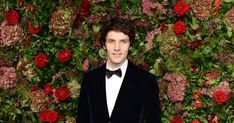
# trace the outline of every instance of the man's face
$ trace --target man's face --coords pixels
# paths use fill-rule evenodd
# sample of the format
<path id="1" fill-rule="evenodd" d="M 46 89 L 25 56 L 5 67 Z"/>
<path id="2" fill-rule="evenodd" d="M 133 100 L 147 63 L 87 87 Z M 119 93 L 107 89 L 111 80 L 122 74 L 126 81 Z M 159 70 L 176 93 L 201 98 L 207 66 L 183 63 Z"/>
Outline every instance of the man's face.
<path id="1" fill-rule="evenodd" d="M 128 52 L 131 47 L 130 46 L 129 36 L 124 34 L 125 33 L 114 31 L 110 31 L 107 33 L 106 40 L 104 48 L 106 49 L 107 59 L 107 63 L 110 67 L 115 68 L 116 68 L 122 65 L 122 64 L 127 58 Z"/>

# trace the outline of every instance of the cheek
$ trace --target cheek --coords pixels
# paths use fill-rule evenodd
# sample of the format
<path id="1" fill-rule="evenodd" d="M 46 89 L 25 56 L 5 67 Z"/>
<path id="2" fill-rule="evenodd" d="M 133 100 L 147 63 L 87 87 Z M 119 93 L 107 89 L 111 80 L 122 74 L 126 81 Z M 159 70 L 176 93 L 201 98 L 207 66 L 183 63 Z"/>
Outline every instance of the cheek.
<path id="1" fill-rule="evenodd" d="M 129 52 L 130 49 L 131 51 L 132 47 L 126 46 L 125 48 L 124 46 L 124 51 L 127 52 Z"/>
<path id="2" fill-rule="evenodd" d="M 112 52 L 112 48 L 108 47 L 105 48 L 107 49 L 105 49 L 108 54 L 108 52 L 111 53 Z"/>
<path id="3" fill-rule="evenodd" d="M 126 49 L 124 52 L 124 56 L 127 56 L 129 52 L 129 49 Z"/>
<path id="4" fill-rule="evenodd" d="M 114 46 L 111 44 L 107 44 L 104 46 L 105 48 L 110 50 L 111 48 L 112 50 Z"/>

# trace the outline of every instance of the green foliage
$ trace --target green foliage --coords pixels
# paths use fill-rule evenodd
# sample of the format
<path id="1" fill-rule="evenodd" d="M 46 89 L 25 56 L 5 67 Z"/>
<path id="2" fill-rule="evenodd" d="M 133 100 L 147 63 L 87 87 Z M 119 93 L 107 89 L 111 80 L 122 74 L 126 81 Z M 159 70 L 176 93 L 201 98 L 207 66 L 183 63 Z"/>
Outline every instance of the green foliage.
<path id="1" fill-rule="evenodd" d="M 160 98 L 163 112 L 162 117 L 163 123 L 170 123 L 174 116 L 178 116 L 182 118 L 184 122 L 191 122 L 196 119 L 204 123 L 212 122 L 218 116 L 218 122 L 225 123 L 234 122 L 233 108 L 234 102 L 233 96 L 234 86 L 234 31 L 234 24 L 229 22 L 226 13 L 233 8 L 233 0 L 223 0 L 220 8 L 216 9 L 213 3 L 202 13 L 210 13 L 205 19 L 199 19 L 198 14 L 193 10 L 200 5 L 191 7 L 189 12 L 182 16 L 177 16 L 174 11 L 175 0 L 150 0 L 154 3 L 147 4 L 155 7 L 149 9 L 149 13 L 143 13 L 143 0 L 104 0 L 95 3 L 94 0 L 89 0 L 90 4 L 90 10 L 83 10 L 80 5 L 82 0 L 0 0 L 0 20 L 1 24 L 0 31 L 0 67 L 5 66 L 10 66 L 15 67 L 18 81 L 16 87 L 12 88 L 0 88 L 0 122 L 18 122 L 16 123 L 30 122 L 35 123 L 42 122 L 39 117 L 40 112 L 45 109 L 57 111 L 59 115 L 60 122 L 71 122 L 75 120 L 80 86 L 83 75 L 87 70 L 91 70 L 99 66 L 105 62 L 105 51 L 98 40 L 101 23 L 113 16 L 118 16 L 127 18 L 133 22 L 136 28 L 136 39 L 129 53 L 129 60 L 157 76 L 159 82 L 160 92 Z M 23 37 L 15 44 L 8 46 L 4 46 L 1 42 L 3 42 L 2 33 L 9 33 L 3 31 L 5 15 L 11 9 L 15 10 L 19 13 L 20 17 L 18 24 L 24 31 Z M 184 75 L 189 85 L 186 87 L 183 100 L 175 102 L 170 101 L 168 88 L 170 81 L 165 80 L 165 75 L 171 73 L 179 73 Z M 223 81 L 228 81 L 230 88 L 227 101 L 219 105 L 212 97 L 208 95 L 208 91 L 216 87 Z M 45 94 L 45 84 L 50 84 L 55 91 L 58 87 L 65 86 L 69 86 L 70 95 L 67 100 L 56 100 L 52 94 Z M 73 6 L 75 13 L 72 17 L 72 20 L 66 20 L 62 17 L 68 15 L 62 15 L 61 20 L 55 20 L 60 17 L 52 17 L 52 13 L 56 13 L 58 9 L 68 8 Z M 41 69 L 36 66 L 35 56 L 40 53 L 48 55 L 48 63 L 45 67 Z M 179 20 L 185 21 L 187 27 L 186 32 L 179 36 L 175 34 L 173 26 Z M 58 57 L 59 53 L 66 49 L 71 50 L 72 56 L 67 62 L 61 63 Z M 42 26 L 40 33 L 34 34 L 30 33 L 28 25 L 30 21 L 35 28 Z M 64 35 L 59 36 L 55 36 L 54 32 L 58 33 L 64 31 Z M 38 94 L 33 97 L 28 96 L 34 92 Z M 51 30 L 51 24 L 54 24 L 54 28 L 59 30 Z M 149 36 L 150 32 L 155 33 L 152 38 Z M 200 92 L 198 97 L 196 97 L 196 92 Z M 217 14 L 212 13 L 217 9 Z M 4 75 L 0 72 L 0 78 Z M 43 101 L 39 105 L 37 101 Z M 181 78 L 177 77 L 179 83 Z M 192 6 L 188 0 L 188 4 Z M 149 50 L 146 46 L 150 46 Z M 0 84 L 5 82 L 0 81 Z M 42 106 L 39 108 L 35 106 Z"/>

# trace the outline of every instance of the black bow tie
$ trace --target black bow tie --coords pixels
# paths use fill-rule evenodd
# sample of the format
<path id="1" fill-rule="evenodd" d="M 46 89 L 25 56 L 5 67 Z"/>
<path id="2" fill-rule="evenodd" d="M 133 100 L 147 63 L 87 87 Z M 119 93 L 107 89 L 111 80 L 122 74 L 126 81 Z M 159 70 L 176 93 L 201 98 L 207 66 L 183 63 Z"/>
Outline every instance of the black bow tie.
<path id="1" fill-rule="evenodd" d="M 113 71 L 106 69 L 106 75 L 108 79 L 114 74 L 115 74 L 120 77 L 122 76 L 122 73 L 120 68 L 118 69 Z"/>

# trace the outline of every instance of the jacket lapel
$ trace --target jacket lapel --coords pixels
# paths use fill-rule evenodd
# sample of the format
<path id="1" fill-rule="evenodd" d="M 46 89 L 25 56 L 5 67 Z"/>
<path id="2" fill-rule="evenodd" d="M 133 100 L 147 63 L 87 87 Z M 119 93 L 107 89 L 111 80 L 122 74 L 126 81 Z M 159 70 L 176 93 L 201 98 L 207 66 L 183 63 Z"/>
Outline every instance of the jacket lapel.
<path id="1" fill-rule="evenodd" d="M 101 97 L 97 100 L 99 100 L 99 103 L 96 105 L 100 106 L 102 111 L 100 112 L 103 112 L 105 117 L 105 118 L 109 119 L 109 117 L 107 105 L 106 93 L 105 78 L 105 74 L 106 64 L 105 64 L 101 66 L 100 73 L 98 73 L 98 76 L 100 77 L 96 77 L 100 79 L 97 81 L 101 82 L 97 84 L 101 84 L 96 86 L 97 87 L 101 87 L 99 88 L 100 90 L 100 96 L 97 97 Z"/>
<path id="2" fill-rule="evenodd" d="M 112 112 L 112 113 L 111 117 L 115 117 L 115 115 L 118 115 L 119 110 L 123 108 L 120 108 L 122 103 L 123 104 L 124 104 L 126 100 L 126 99 L 129 89 L 131 89 L 131 82 L 132 82 L 134 77 L 131 71 L 132 64 L 129 60 L 127 68 L 122 84 L 117 97 L 114 108 Z"/>

